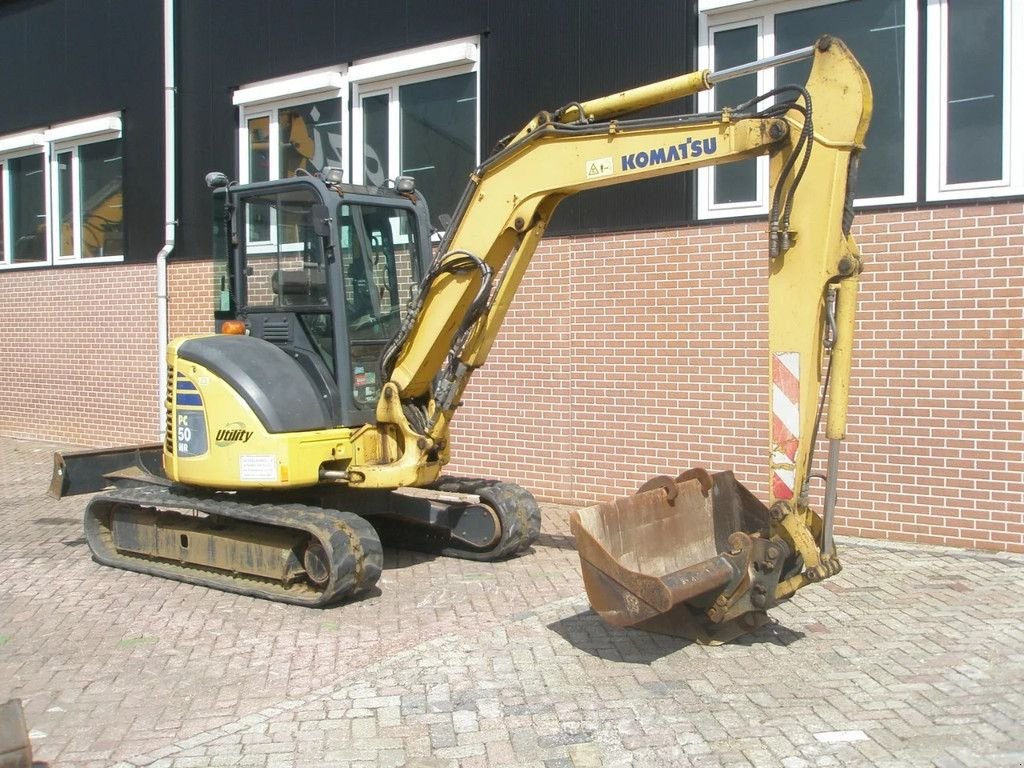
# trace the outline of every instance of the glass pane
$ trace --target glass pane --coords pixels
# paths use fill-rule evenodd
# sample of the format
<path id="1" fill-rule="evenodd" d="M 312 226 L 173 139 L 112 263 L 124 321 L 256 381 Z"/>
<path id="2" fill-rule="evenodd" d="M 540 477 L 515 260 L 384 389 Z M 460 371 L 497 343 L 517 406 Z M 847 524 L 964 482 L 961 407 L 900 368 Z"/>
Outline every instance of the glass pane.
<path id="1" fill-rule="evenodd" d="M 340 111 L 340 99 L 333 98 L 310 103 L 282 108 L 278 111 L 280 151 L 279 156 L 279 179 L 294 176 L 299 168 L 313 174 L 328 166 L 341 167 L 342 137 Z"/>
<path id="2" fill-rule="evenodd" d="M 387 344 L 398 331 L 406 317 L 410 301 L 416 292 L 419 276 L 416 258 L 415 219 L 410 211 L 379 206 L 341 205 L 339 219 L 347 321 L 349 332 L 353 395 L 359 405 L 370 405 L 377 400 L 381 380 L 380 359 Z M 395 236 L 400 232 L 409 233 L 400 237 Z"/>
<path id="3" fill-rule="evenodd" d="M 19 263 L 47 261 L 46 232 L 44 161 L 42 153 L 8 160 L 10 192 L 11 231 L 13 246 L 13 263 Z"/>
<path id="4" fill-rule="evenodd" d="M 58 203 L 58 220 L 60 224 L 60 233 L 59 254 L 63 257 L 69 257 L 75 254 L 72 196 L 73 189 L 72 174 L 72 152 L 61 152 L 56 156 L 57 166 Z"/>
<path id="5" fill-rule="evenodd" d="M 249 182 L 267 181 L 270 179 L 269 142 L 270 120 L 268 116 L 252 118 L 248 122 L 249 144 Z M 251 242 L 267 242 L 270 238 L 270 206 L 252 206 L 247 209 L 247 239 Z"/>
<path id="6" fill-rule="evenodd" d="M 249 144 L 249 178 L 250 182 L 266 181 L 270 179 L 269 170 L 269 116 L 264 116 L 248 120 Z"/>
<path id="7" fill-rule="evenodd" d="M 401 138 L 401 173 L 415 178 L 435 218 L 440 214 L 454 212 L 476 159 L 476 79 L 474 74 L 464 74 L 402 86 L 399 90 Z"/>
<path id="8" fill-rule="evenodd" d="M 3 202 L 4 166 L 0 163 L 0 263 L 6 263 L 6 232 L 4 219 L 5 213 Z"/>
<path id="9" fill-rule="evenodd" d="M 904 100 L 907 85 L 904 67 L 905 37 L 904 0 L 849 0 L 841 3 L 778 14 L 775 19 L 775 53 L 782 53 L 811 45 L 820 34 L 839 34 L 866 70 L 872 86 L 874 110 L 866 143 L 869 150 L 862 155 L 856 194 L 858 198 L 904 195 L 904 167 L 905 127 Z M 804 84 L 810 67 L 810 60 L 777 68 L 776 85 Z"/>
<path id="10" fill-rule="evenodd" d="M 1003 0 L 950 0 L 947 6 L 949 34 L 947 44 L 949 81 L 948 89 L 947 184 L 1003 179 Z"/>
<path id="11" fill-rule="evenodd" d="M 123 182 L 121 138 L 79 146 L 79 157 L 81 196 L 82 257 L 120 256 L 124 254 L 124 235 L 122 181 Z"/>
<path id="12" fill-rule="evenodd" d="M 249 245 L 245 253 L 246 305 L 267 307 L 326 306 L 328 302 L 326 271 L 321 237 L 314 233 L 311 207 L 318 202 L 313 192 L 305 190 L 293 190 L 242 199 L 243 213 L 247 220 L 253 215 L 262 216 L 273 210 L 279 232 L 278 245 Z"/>
<path id="13" fill-rule="evenodd" d="M 714 173 L 713 203 L 724 204 L 757 201 L 757 159 L 717 166 Z M 712 69 L 716 71 L 757 60 L 757 27 L 749 26 L 714 33 L 714 59 Z M 757 76 L 752 74 L 721 83 L 712 92 L 715 110 L 742 104 L 757 95 Z"/>
<path id="14" fill-rule="evenodd" d="M 229 216 L 226 204 L 226 194 L 218 192 L 212 196 L 213 272 L 214 278 L 214 307 L 215 317 L 219 313 L 230 313 L 235 309 L 234 288 L 229 260 L 229 240 L 231 236 Z"/>
<path id="15" fill-rule="evenodd" d="M 379 94 L 362 99 L 364 145 L 363 150 L 363 175 L 365 185 L 381 186 L 387 179 L 390 171 L 388 116 L 389 94 Z"/>

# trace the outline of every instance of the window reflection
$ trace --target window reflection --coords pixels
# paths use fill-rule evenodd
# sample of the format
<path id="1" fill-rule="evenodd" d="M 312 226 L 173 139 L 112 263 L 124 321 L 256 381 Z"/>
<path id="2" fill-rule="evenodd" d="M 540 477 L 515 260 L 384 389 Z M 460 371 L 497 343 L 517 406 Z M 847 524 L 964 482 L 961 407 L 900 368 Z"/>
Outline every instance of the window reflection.
<path id="1" fill-rule="evenodd" d="M 13 245 L 13 263 L 43 262 L 47 260 L 46 241 L 46 226 L 44 168 L 44 161 L 42 153 L 8 160 L 11 238 Z"/>
<path id="2" fill-rule="evenodd" d="M 399 87 L 402 174 L 414 176 L 435 217 L 442 213 L 454 213 L 468 176 L 476 162 L 476 79 L 474 74 L 468 73 L 405 85 Z"/>
<path id="3" fill-rule="evenodd" d="M 301 171 L 317 173 L 327 166 L 341 167 L 341 130 L 340 99 L 333 98 L 309 103 L 279 108 L 278 113 L 280 151 L 278 179 L 290 177 Z"/>
<path id="4" fill-rule="evenodd" d="M 342 271 L 344 280 L 346 321 L 349 333 L 353 394 L 357 404 L 370 405 L 377 400 L 381 380 L 380 359 L 388 342 L 396 335 L 405 319 L 410 301 L 416 293 L 419 276 L 416 258 L 415 220 L 409 211 L 379 206 L 341 205 L 339 211 Z"/>
<path id="5" fill-rule="evenodd" d="M 78 150 L 80 174 L 82 256 L 87 258 L 120 255 L 124 254 L 122 146 L 120 138 L 80 146 Z"/>

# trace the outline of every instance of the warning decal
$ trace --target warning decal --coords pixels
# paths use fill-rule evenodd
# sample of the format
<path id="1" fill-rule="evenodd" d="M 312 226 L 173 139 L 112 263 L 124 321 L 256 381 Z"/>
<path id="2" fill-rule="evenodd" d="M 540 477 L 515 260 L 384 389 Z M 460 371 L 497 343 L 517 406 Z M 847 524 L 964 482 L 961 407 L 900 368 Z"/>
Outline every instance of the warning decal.
<path id="1" fill-rule="evenodd" d="M 612 175 L 614 166 L 612 157 L 586 160 L 586 178 L 591 179 Z"/>

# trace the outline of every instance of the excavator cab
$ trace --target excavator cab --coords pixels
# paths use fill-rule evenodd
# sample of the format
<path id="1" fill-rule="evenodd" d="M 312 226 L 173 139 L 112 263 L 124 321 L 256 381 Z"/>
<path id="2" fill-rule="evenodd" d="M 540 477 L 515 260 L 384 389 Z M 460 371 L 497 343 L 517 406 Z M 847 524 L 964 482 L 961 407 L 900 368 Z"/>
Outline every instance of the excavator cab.
<path id="1" fill-rule="evenodd" d="M 431 259 L 427 205 L 413 190 L 405 193 L 328 182 L 325 176 L 300 175 L 286 180 L 214 189 L 214 202 L 218 331 L 231 321 L 244 322 L 247 338 L 265 341 L 290 356 L 313 382 L 328 410 L 328 426 L 354 426 L 372 422 L 384 375 L 381 366 L 381 355 L 405 319 L 409 303 Z M 198 343 L 225 344 L 215 337 Z"/>

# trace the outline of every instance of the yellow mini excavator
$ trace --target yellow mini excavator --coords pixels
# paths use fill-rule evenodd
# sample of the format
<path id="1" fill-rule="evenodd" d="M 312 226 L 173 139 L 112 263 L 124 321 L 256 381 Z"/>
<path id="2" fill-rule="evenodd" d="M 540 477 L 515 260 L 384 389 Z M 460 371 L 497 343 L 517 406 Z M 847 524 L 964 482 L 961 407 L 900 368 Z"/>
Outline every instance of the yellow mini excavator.
<path id="1" fill-rule="evenodd" d="M 109 565 L 293 604 L 322 605 L 363 593 L 375 584 L 382 568 L 382 542 L 481 561 L 520 553 L 538 538 L 541 512 L 529 492 L 511 483 L 441 476 L 450 454 L 449 426 L 472 372 L 484 363 L 529 262 L 559 202 L 574 192 L 768 155 L 771 184 L 765 267 L 769 288 L 769 500 L 763 504 L 726 472 L 713 475 L 699 469 L 649 481 L 637 495 L 576 512 L 571 519 L 591 605 L 610 623 L 684 635 L 708 642 L 726 640 L 760 625 L 771 606 L 840 569 L 831 538 L 840 439 L 844 437 L 860 257 L 851 236 L 853 185 L 872 107 L 866 74 L 842 41 L 822 36 L 812 47 L 720 72 L 700 71 L 538 115 L 476 168 L 435 254 L 426 205 L 412 178 L 401 177 L 379 188 L 344 184 L 339 170 L 239 186 L 212 172 L 218 334 L 173 340 L 167 355 L 166 432 L 163 444 L 56 456 L 53 494 L 98 492 L 85 510 L 85 535 L 96 561 Z M 640 117 L 638 111 L 705 90 L 726 79 L 812 57 L 809 79 L 717 113 Z M 827 399 L 830 447 L 823 513 L 811 510 L 807 485 L 818 423 Z"/>

